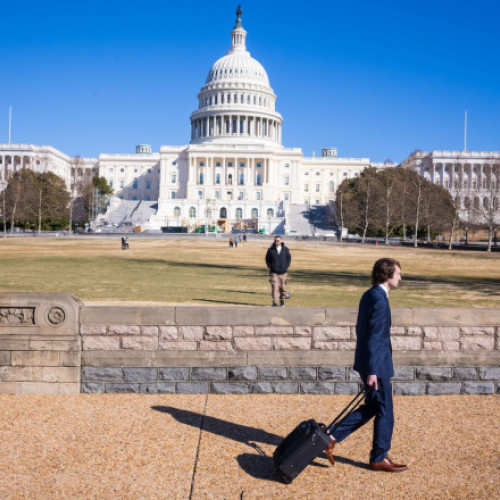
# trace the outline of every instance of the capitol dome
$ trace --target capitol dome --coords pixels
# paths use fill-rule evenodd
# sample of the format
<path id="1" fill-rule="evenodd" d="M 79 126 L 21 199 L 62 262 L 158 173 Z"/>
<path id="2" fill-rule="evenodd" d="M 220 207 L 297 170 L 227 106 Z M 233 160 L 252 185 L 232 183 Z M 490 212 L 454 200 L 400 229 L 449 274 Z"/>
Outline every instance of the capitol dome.
<path id="1" fill-rule="evenodd" d="M 246 33 L 241 23 L 241 10 L 238 6 L 236 24 L 231 32 L 232 44 L 227 54 L 215 62 L 209 72 L 205 84 L 198 95 L 199 107 L 191 116 L 192 131 L 190 143 L 215 142 L 241 142 L 252 141 L 281 143 L 282 116 L 275 110 L 276 97 L 270 85 L 266 70 L 246 49 Z"/>

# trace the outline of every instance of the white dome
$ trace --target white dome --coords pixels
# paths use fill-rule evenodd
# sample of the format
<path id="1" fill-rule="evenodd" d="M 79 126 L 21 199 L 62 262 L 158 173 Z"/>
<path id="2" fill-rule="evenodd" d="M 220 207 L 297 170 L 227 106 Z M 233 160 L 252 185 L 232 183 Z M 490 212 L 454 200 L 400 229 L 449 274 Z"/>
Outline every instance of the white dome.
<path id="1" fill-rule="evenodd" d="M 241 81 L 247 83 L 264 85 L 270 87 L 268 76 L 263 66 L 247 52 L 237 51 L 239 52 L 232 52 L 216 61 L 209 72 L 206 81 L 206 85 L 234 81 Z"/>
<path id="2" fill-rule="evenodd" d="M 218 141 L 226 143 L 237 141 L 242 142 L 266 142 L 281 143 L 281 133 L 282 117 L 275 109 L 276 96 L 270 86 L 269 79 L 264 67 L 246 51 L 246 33 L 241 23 L 241 10 L 238 6 L 236 24 L 231 32 L 232 44 L 228 52 L 214 63 L 198 96 L 199 108 L 191 114 L 191 143 L 213 142 Z"/>

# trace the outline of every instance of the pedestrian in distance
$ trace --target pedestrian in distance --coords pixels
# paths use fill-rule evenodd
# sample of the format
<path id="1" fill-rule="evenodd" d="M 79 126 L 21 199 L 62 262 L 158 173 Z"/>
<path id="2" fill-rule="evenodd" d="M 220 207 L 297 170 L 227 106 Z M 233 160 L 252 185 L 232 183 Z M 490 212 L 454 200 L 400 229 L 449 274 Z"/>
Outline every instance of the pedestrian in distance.
<path id="1" fill-rule="evenodd" d="M 128 250 L 129 248 L 128 238 L 126 237 L 122 237 L 121 240 L 122 250 Z"/>
<path id="2" fill-rule="evenodd" d="M 360 301 L 356 329 L 356 343 L 354 368 L 359 374 L 367 391 L 365 403 L 346 417 L 330 436 L 331 441 L 326 450 L 327 458 L 334 465 L 333 451 L 335 444 L 342 441 L 353 432 L 374 418 L 372 450 L 369 461 L 371 469 L 379 471 L 400 472 L 406 470 L 407 466 L 394 463 L 388 456 L 392 438 L 394 425 L 392 388 L 390 379 L 394 375 L 390 334 L 391 324 L 391 312 L 389 302 L 389 291 L 397 288 L 401 278 L 401 267 L 398 261 L 388 258 L 382 258 L 375 262 L 372 272 L 372 287 L 364 293 Z"/>
<path id="3" fill-rule="evenodd" d="M 278 302 L 282 308 L 285 305 L 284 300 L 290 298 L 290 294 L 286 290 L 287 271 L 291 263 L 291 254 L 288 248 L 283 242 L 281 236 L 276 235 L 274 241 L 267 251 L 265 260 L 269 271 L 269 281 L 271 285 L 272 301 L 272 306 L 277 308 Z"/>

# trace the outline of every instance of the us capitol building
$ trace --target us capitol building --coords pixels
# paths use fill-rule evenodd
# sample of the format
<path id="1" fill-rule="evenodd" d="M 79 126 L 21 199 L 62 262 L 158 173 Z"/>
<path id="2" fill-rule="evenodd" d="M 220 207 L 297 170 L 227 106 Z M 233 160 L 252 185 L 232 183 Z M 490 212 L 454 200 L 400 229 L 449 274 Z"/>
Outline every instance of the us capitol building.
<path id="1" fill-rule="evenodd" d="M 283 118 L 275 108 L 276 98 L 265 69 L 246 49 L 246 32 L 242 25 L 240 8 L 238 8 L 236 22 L 231 34 L 231 46 L 228 52 L 214 63 L 198 95 L 198 107 L 191 115 L 191 140 L 187 146 L 163 146 L 155 153 L 148 144 L 138 145 L 134 154 L 100 154 L 98 158 L 75 159 L 50 146 L 19 144 L 0 144 L 0 190 L 5 186 L 9 175 L 24 167 L 40 171 L 50 170 L 63 178 L 68 186 L 81 185 L 97 174 L 106 178 L 114 193 L 107 213 L 99 215 L 94 224 L 140 225 L 142 230 L 159 230 L 163 228 L 184 226 L 192 230 L 203 224 L 225 225 L 227 231 L 232 227 L 281 232 L 309 232 L 303 215 L 312 207 L 323 207 L 334 198 L 335 190 L 344 179 L 354 177 L 367 167 L 384 168 L 395 164 L 370 162 L 368 158 L 341 158 L 334 147 L 323 149 L 321 157 L 305 157 L 300 148 L 287 148 L 282 145 Z M 473 163 L 472 171 L 479 176 L 484 163 L 493 159 L 498 170 L 500 153 L 449 152 L 422 153 L 431 163 L 436 159 L 440 166 L 435 168 L 419 159 L 405 162 L 410 168 L 425 169 L 420 173 L 443 172 L 432 179 L 447 186 L 446 162 L 455 164 L 458 157 L 463 157 L 463 163 Z"/>

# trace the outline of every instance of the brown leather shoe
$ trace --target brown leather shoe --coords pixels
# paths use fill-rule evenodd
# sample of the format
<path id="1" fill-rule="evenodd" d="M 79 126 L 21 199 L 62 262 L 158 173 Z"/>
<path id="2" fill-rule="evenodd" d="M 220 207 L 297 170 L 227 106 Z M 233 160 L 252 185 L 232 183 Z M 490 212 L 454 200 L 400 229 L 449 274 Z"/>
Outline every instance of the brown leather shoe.
<path id="1" fill-rule="evenodd" d="M 393 472 L 401 472 L 408 469 L 407 465 L 395 464 L 388 456 L 379 462 L 374 462 L 370 463 L 371 469 L 380 471 Z"/>
<path id="2" fill-rule="evenodd" d="M 333 466 L 335 465 L 335 461 L 333 455 L 333 450 L 336 443 L 336 440 L 332 438 L 330 442 L 325 451 L 328 459 L 332 465 Z"/>

